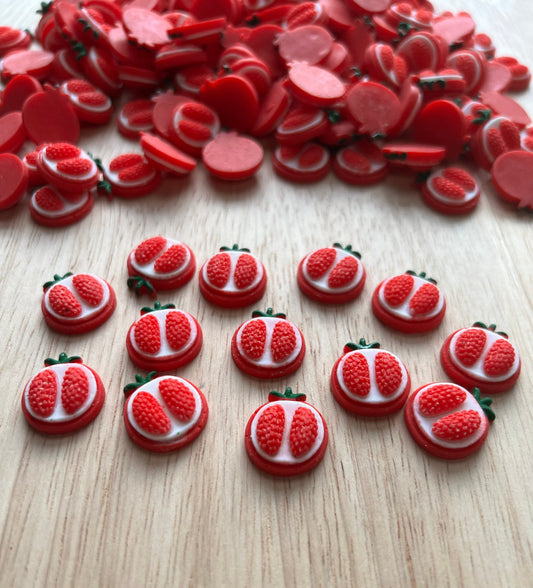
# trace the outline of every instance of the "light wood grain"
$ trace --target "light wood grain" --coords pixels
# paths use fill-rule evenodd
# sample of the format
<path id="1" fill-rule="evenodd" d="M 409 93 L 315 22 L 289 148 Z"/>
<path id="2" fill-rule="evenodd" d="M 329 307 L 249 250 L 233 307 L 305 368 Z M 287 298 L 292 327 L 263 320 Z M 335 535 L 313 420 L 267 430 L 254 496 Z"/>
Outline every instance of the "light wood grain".
<path id="1" fill-rule="evenodd" d="M 26 202 L 0 214 L 0 239 L 3 267 L 0 319 L 2 326 L 0 433 L 0 586 L 11 587 L 280 586 L 443 587 L 529 587 L 533 581 L 533 412 L 531 408 L 532 307 L 533 291 L 531 215 L 507 207 L 496 195 L 485 173 L 479 173 L 484 195 L 476 212 L 462 219 L 447 218 L 429 210 L 405 180 L 392 177 L 375 187 L 355 189 L 329 177 L 316 185 L 296 186 L 274 176 L 268 158 L 254 181 L 232 184 L 211 180 L 201 165 L 188 180 L 166 180 L 154 195 L 134 201 L 101 199 L 82 223 L 56 231 L 32 224 Z M 266 295 L 259 306 L 285 312 L 304 332 L 309 351 L 302 367 L 295 375 L 272 382 L 255 381 L 238 372 L 230 358 L 229 343 L 235 327 L 248 318 L 251 310 L 221 310 L 203 301 L 196 279 L 181 290 L 160 296 L 197 316 L 206 338 L 200 357 L 178 372 L 204 390 L 211 410 L 206 430 L 194 443 L 174 455 L 154 456 L 131 443 L 122 424 L 123 387 L 137 371 L 126 355 L 125 334 L 143 304 L 126 289 L 126 255 L 140 240 L 160 233 L 189 243 L 201 263 L 221 246 L 237 242 L 259 254 L 270 275 Z M 459 463 L 446 463 L 424 453 L 411 439 L 400 414 L 376 420 L 352 417 L 338 406 L 329 391 L 329 372 L 347 340 L 376 340 L 402 358 L 410 370 L 414 387 L 446 378 L 437 358 L 446 334 L 477 320 L 492 321 L 509 333 L 523 357 L 523 373 L 514 389 L 493 401 L 498 416 L 480 453 Z M 245 423 L 271 390 L 289 385 L 306 395 L 327 419 L 331 436 L 325 459 L 315 471 L 298 479 L 274 479 L 255 469 L 246 456 L 243 441 Z M 23 384 L 41 367 L 43 358 L 65 352 L 80 354 L 101 376 L 108 392 L 104 409 L 94 424 L 73 435 L 55 439 L 29 429 L 19 408 Z M 50 331 L 40 314 L 41 285 L 56 272 L 90 271 L 105 278 L 117 289 L 118 309 L 107 323 L 91 334 L 67 337 Z M 433 333 L 412 337 L 398 334 L 379 324 L 369 308 L 372 291 L 383 278 L 410 268 L 427 272 L 439 281 L 449 304 L 444 323 Z M 296 266 L 306 252 L 335 242 L 352 243 L 362 254 L 369 278 L 361 297 L 352 304 L 328 309 L 301 296 L 295 281 Z M 512 55 L 532 67 L 530 24 L 533 20 L 533 5 L 525 0 L 471 3 L 449 0 L 436 5 L 442 10 L 470 10 L 480 30 L 492 36 L 500 55 Z M 111 128 L 83 131 L 82 146 L 106 160 L 137 145 L 124 140 Z M 33 4 L 0 0 L 0 24 L 33 28 L 37 20 Z M 516 98 L 533 113 L 531 91 Z"/>

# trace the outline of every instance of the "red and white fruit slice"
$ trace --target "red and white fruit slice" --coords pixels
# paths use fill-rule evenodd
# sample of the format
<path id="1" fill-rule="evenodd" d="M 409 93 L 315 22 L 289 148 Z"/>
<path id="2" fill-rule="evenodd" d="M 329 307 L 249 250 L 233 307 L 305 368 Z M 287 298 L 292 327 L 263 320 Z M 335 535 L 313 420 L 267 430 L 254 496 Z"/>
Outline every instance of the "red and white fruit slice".
<path id="1" fill-rule="evenodd" d="M 125 103 L 119 112 L 116 121 L 119 132 L 125 137 L 130 138 L 137 139 L 140 132 L 150 132 L 154 126 L 152 116 L 155 106 L 154 101 L 147 99 L 138 99 Z"/>
<path id="2" fill-rule="evenodd" d="M 301 145 L 285 145 L 279 146 L 274 150 L 272 161 L 275 172 L 280 176 L 286 179 L 297 182 L 313 182 L 318 181 L 327 175 L 330 168 L 330 155 L 328 149 L 321 145 L 313 142 L 308 142 Z"/>
<path id="3" fill-rule="evenodd" d="M 316 250 L 306 255 L 298 265 L 297 281 L 302 292 L 311 298 L 320 302 L 333 304 L 348 302 L 358 297 L 362 290 L 366 279 L 366 271 L 360 260 L 360 255 L 349 247 L 344 248 L 337 243 L 332 247 L 327 247 Z"/>
<path id="4" fill-rule="evenodd" d="M 116 297 L 113 289 L 108 282 L 95 275 L 78 273 L 64 276 L 54 276 L 54 281 L 44 285 L 44 294 L 41 306 L 45 321 L 52 329 L 65 334 L 78 334 L 90 331 L 104 323 L 112 314 L 116 305 Z"/>
<path id="5" fill-rule="evenodd" d="M 123 417 L 127 433 L 133 441 L 145 449 L 159 453 L 177 450 L 192 442 L 203 430 L 207 421 L 208 413 L 208 406 L 204 395 L 200 389 L 186 379 L 175 376 L 161 376 L 148 381 L 131 393 L 126 400 L 123 411 Z"/>
<path id="6" fill-rule="evenodd" d="M 383 416 L 394 413 L 402 408 L 406 401 L 410 390 L 410 376 L 404 364 L 396 355 L 378 348 L 366 348 L 350 351 L 350 347 L 346 346 L 344 355 L 337 360 L 331 372 L 331 391 L 336 400 L 348 411 L 365 416 Z"/>
<path id="7" fill-rule="evenodd" d="M 231 345 L 232 356 L 238 368 L 252 376 L 266 379 L 282 377 L 296 371 L 302 363 L 305 353 L 305 344 L 303 336 L 299 329 L 291 322 L 282 316 L 273 316 L 270 308 L 266 314 L 260 313 L 254 313 L 252 318 L 241 325 L 234 333 Z"/>
<path id="8" fill-rule="evenodd" d="M 91 191 L 87 191 L 73 198 L 70 194 L 63 194 L 56 188 L 50 185 L 46 185 L 41 187 L 34 191 L 29 202 L 30 213 L 34 221 L 42 225 L 52 227 L 64 226 L 72 224 L 82 219 L 92 210 L 94 203 L 94 198 Z"/>
<path id="9" fill-rule="evenodd" d="M 70 433 L 87 425 L 97 417 L 103 405 L 105 397 L 105 391 L 102 381 L 95 371 L 81 363 L 81 358 L 73 357 L 70 362 L 62 362 L 50 365 L 45 362 L 46 367 L 35 374 L 26 385 L 22 397 L 22 410 L 26 419 L 31 426 L 41 432 L 49 434 L 63 434 Z"/>
<path id="10" fill-rule="evenodd" d="M 493 62 L 507 67 L 511 75 L 511 80 L 508 87 L 508 90 L 513 91 L 520 91 L 528 88 L 531 80 L 531 73 L 528 68 L 528 67 L 520 63 L 516 58 L 508 56 L 501 56 L 494 58 Z"/>
<path id="11" fill-rule="evenodd" d="M 220 129 L 220 122 L 216 113 L 212 109 L 205 105 L 194 101 L 188 101 L 178 106 L 177 106 L 172 115 L 170 130 L 170 138 L 175 145 L 186 152 L 194 156 L 199 156 L 204 146 L 216 136 Z"/>
<path id="12" fill-rule="evenodd" d="M 423 448 L 437 457 L 445 459 L 460 459 L 468 456 L 478 450 L 485 441 L 489 428 L 489 421 L 479 401 L 469 392 L 460 386 L 450 383 L 432 383 L 417 389 L 408 399 L 404 415 L 408 429 L 414 440 Z"/>
<path id="13" fill-rule="evenodd" d="M 328 129 L 328 122 L 324 110 L 312 106 L 298 105 L 289 110 L 277 128 L 275 136 L 278 143 L 284 145 L 292 145 L 301 144 L 321 136 Z"/>
<path id="14" fill-rule="evenodd" d="M 21 49 L 25 49 L 31 44 L 32 38 L 31 34 L 27 31 L 14 28 L 7 26 L 0 26 L 0 57 L 2 57 L 9 52 Z"/>
<path id="15" fill-rule="evenodd" d="M 421 31 L 410 34 L 400 42 L 395 53 L 404 58 L 411 73 L 416 73 L 425 70 L 431 70 L 436 71 L 442 68 L 448 55 L 448 48 L 442 39 L 428 32 Z"/>
<path id="16" fill-rule="evenodd" d="M 162 139 L 158 136 L 150 133 L 140 132 L 140 145 L 144 152 L 146 158 L 156 169 L 173 175 L 179 177 L 183 177 L 189 174 L 197 165 L 197 161 L 170 143 Z"/>
<path id="17" fill-rule="evenodd" d="M 365 60 L 364 65 L 372 79 L 379 82 L 383 81 L 397 88 L 401 87 L 407 76 L 407 66 L 403 57 L 394 54 L 392 47 L 384 43 L 374 43 L 368 47 L 365 53 Z"/>
<path id="18" fill-rule="evenodd" d="M 201 327 L 195 318 L 187 312 L 171 308 L 160 308 L 156 303 L 156 309 L 141 315 L 129 328 L 126 341 L 128 353 L 133 363 L 140 368 L 148 370 L 167 371 L 176 369 L 185 365 L 194 359 L 201 350 L 203 339 Z"/>
<path id="19" fill-rule="evenodd" d="M 116 156 L 104 170 L 104 176 L 111 186 L 111 190 L 112 194 L 125 198 L 134 198 L 147 195 L 154 191 L 159 185 L 161 181 L 161 173 L 150 164 L 143 155 L 132 153 L 129 153 Z"/>
<path id="20" fill-rule="evenodd" d="M 85 80 L 79 79 L 74 79 L 63 82 L 60 87 L 60 92 L 68 98 L 80 120 L 86 122 L 94 124 L 105 124 L 110 120 L 113 110 L 113 106 L 109 97 Z"/>
<path id="21" fill-rule="evenodd" d="M 471 96 L 475 96 L 483 84 L 486 77 L 487 65 L 487 60 L 483 53 L 472 49 L 461 49 L 451 53 L 448 58 L 446 64 L 450 67 L 460 72 L 465 82 L 465 93 Z"/>
<path id="22" fill-rule="evenodd" d="M 247 306 L 260 300 L 263 296 L 266 288 L 267 276 L 264 266 L 258 258 L 245 249 L 240 249 L 235 245 L 232 249 L 224 248 L 205 262 L 200 270 L 199 277 L 199 284 L 202 295 L 211 302 L 219 306 L 233 308 Z"/>
<path id="23" fill-rule="evenodd" d="M 521 360 L 517 349 L 507 338 L 504 334 L 495 332 L 494 325 L 488 328 L 474 325 L 473 327 L 460 329 L 451 334 L 444 343 L 440 353 L 441 363 L 448 376 L 455 382 L 467 388 L 477 387 L 484 392 L 493 394 L 507 390 L 512 387 L 518 378 L 521 368 Z"/>
<path id="24" fill-rule="evenodd" d="M 181 242 L 160 236 L 156 236 L 145 240 L 133 249 L 128 256 L 127 265 L 129 277 L 139 277 L 148 282 L 156 290 L 169 290 L 178 288 L 188 283 L 194 274 L 196 266 L 195 256 L 189 246 Z"/>
<path id="25" fill-rule="evenodd" d="M 36 162 L 38 168 L 45 180 L 64 192 L 77 193 L 82 193 L 95 187 L 99 180 L 100 172 L 95 162 L 85 151 L 70 143 L 52 143 L 39 150 Z"/>
<path id="26" fill-rule="evenodd" d="M 470 173 L 461 168 L 453 167 L 447 167 L 432 172 L 422 187 L 422 196 L 425 202 L 432 208 L 440 212 L 447 214 L 464 214 L 473 210 L 479 201 L 480 197 L 480 186 Z"/>
<path id="27" fill-rule="evenodd" d="M 338 178 L 350 184 L 359 185 L 367 185 L 376 183 L 385 178 L 388 173 L 389 166 L 387 161 L 383 156 L 380 148 L 374 143 L 370 141 L 360 140 L 352 145 L 339 149 L 333 158 L 333 171 Z"/>
<path id="28" fill-rule="evenodd" d="M 505 117 L 501 116 L 497 116 L 486 122 L 473 136 L 471 142 L 471 148 L 472 154 L 477 163 L 486 170 L 490 170 L 493 164 L 498 157 L 504 153 L 521 149 L 521 141 L 520 130 L 517 125 Z"/>
<path id="29" fill-rule="evenodd" d="M 381 321 L 388 326 L 406 333 L 425 332 L 436 328 L 444 317 L 446 305 L 444 297 L 437 285 L 424 277 L 406 273 L 390 277 L 380 283 L 374 292 L 372 299 L 372 306 L 375 316 Z"/>
<path id="30" fill-rule="evenodd" d="M 256 410 L 249 420 L 245 430 L 245 446 L 250 459 L 257 467 L 270 474 L 280 476 L 289 476 L 302 474 L 316 467 L 323 457 L 327 446 L 328 438 L 327 426 L 323 417 L 315 408 L 306 402 L 295 399 L 274 399 Z"/>

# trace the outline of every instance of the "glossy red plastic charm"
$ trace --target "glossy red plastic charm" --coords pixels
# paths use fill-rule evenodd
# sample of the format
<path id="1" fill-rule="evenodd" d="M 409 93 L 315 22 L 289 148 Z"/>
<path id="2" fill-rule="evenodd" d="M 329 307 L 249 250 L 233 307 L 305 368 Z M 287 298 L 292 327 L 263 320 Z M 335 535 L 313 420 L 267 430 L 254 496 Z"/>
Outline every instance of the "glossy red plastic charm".
<path id="1" fill-rule="evenodd" d="M 141 131 L 150 132 L 154 126 L 152 115 L 155 108 L 154 101 L 147 99 L 137 99 L 128 102 L 121 108 L 116 119 L 117 127 L 120 133 L 127 138 L 137 139 Z"/>
<path id="2" fill-rule="evenodd" d="M 48 282 L 43 285 L 44 294 L 41 305 L 42 312 L 45 320 L 49 327 L 63 334 L 79 334 L 91 331 L 106 322 L 116 308 L 116 294 L 110 284 L 101 278 L 92 274 L 77 273 L 77 274 L 68 273 L 63 276 L 55 274 L 53 281 Z"/>
<path id="3" fill-rule="evenodd" d="M 232 248 L 226 247 L 221 247 L 220 251 L 206 261 L 201 268 L 199 274 L 199 284 L 201 293 L 208 301 L 219 306 L 233 308 L 248 306 L 260 300 L 263 296 L 266 288 L 267 280 L 266 270 L 260 260 L 247 249 L 234 244 Z"/>
<path id="4" fill-rule="evenodd" d="M 232 132 L 220 132 L 210 141 L 206 144 L 202 151 L 202 161 L 209 172 L 219 179 L 235 181 L 248 179 L 255 175 L 261 166 L 264 156 L 264 150 L 260 143 L 251 138 Z"/>
<path id="5" fill-rule="evenodd" d="M 352 249 L 351 244 L 344 247 L 336 242 L 332 247 L 327 247 L 316 250 L 308 254 L 303 258 L 298 267 L 297 278 L 299 288 L 304 294 L 317 301 L 329 304 L 337 304 L 351 301 L 358 297 L 362 290 L 366 279 L 366 271 L 360 260 L 360 254 Z"/>
<path id="6" fill-rule="evenodd" d="M 502 154 L 495 161 L 491 170 L 491 178 L 499 196 L 503 199 L 521 208 L 533 209 L 533 185 L 530 180 L 533 172 L 533 153 L 526 151 L 511 151 Z"/>
<path id="7" fill-rule="evenodd" d="M 249 419 L 245 431 L 245 448 L 252 463 L 260 469 L 275 476 L 292 476 L 302 474 L 316 467 L 324 456 L 328 441 L 328 430 L 324 418 L 313 406 L 306 402 L 306 394 L 294 394 L 291 388 L 287 388 L 284 394 L 274 391 L 269 394 L 269 402 L 258 408 Z"/>
<path id="8" fill-rule="evenodd" d="M 151 133 L 140 132 L 140 145 L 144 153 L 146 158 L 154 168 L 160 171 L 168 173 L 178 177 L 184 177 L 193 171 L 197 164 L 196 160 L 170 143 Z"/>
<path id="9" fill-rule="evenodd" d="M 56 188 L 50 185 L 46 185 L 39 188 L 34 191 L 29 202 L 29 208 L 33 220 L 39 224 L 50 227 L 55 227 L 66 226 L 77 222 L 86 216 L 92 210 L 94 203 L 94 198 L 92 192 L 88 190 L 79 194 L 62 193 Z"/>
<path id="10" fill-rule="evenodd" d="M 321 145 L 312 141 L 307 142 L 302 145 L 283 145 L 276 148 L 273 154 L 272 161 L 275 172 L 280 176 L 291 181 L 300 182 L 315 182 L 320 180 L 326 176 L 330 168 L 330 155 L 328 149 Z"/>
<path id="11" fill-rule="evenodd" d="M 282 313 L 274 314 L 270 307 L 266 312 L 254 311 L 251 319 L 243 323 L 235 332 L 232 338 L 231 351 L 233 359 L 238 368 L 249 375 L 259 378 L 268 379 L 283 377 L 296 371 L 300 366 L 304 358 L 306 346 L 303 336 L 299 329 L 291 322 L 286 319 L 286 315 Z"/>
<path id="12" fill-rule="evenodd" d="M 410 391 L 410 376 L 403 362 L 395 355 L 387 351 L 381 350 L 379 343 L 366 343 L 365 339 L 360 339 L 358 343 L 347 343 L 344 348 L 344 354 L 337 360 L 332 369 L 330 381 L 332 394 L 340 405 L 347 410 L 359 415 L 375 417 L 388 415 L 398 411 L 404 406 Z"/>
<path id="13" fill-rule="evenodd" d="M 109 97 L 85 80 L 79 79 L 74 79 L 63 82 L 60 87 L 60 92 L 68 98 L 76 113 L 81 121 L 93 124 L 106 124 L 111 118 L 113 111 L 113 106 Z"/>
<path id="14" fill-rule="evenodd" d="M 143 155 L 135 153 L 129 153 L 116 156 L 104 170 L 104 178 L 109 184 L 111 193 L 122 198 L 135 198 L 145 196 L 153 192 L 159 185 L 161 181 L 161 172 L 155 169 L 147 160 Z"/>
<path id="15" fill-rule="evenodd" d="M 130 327 L 127 334 L 126 344 L 128 353 L 133 363 L 140 368 L 148 370 L 168 371 L 177 369 L 191 362 L 201 350 L 203 339 L 201 327 L 195 318 L 185 311 L 176 309 L 173 304 L 162 305 L 156 301 L 153 307 L 142 307 L 140 317 Z"/>
<path id="16" fill-rule="evenodd" d="M 517 348 L 509 341 L 506 333 L 496 331 L 496 324 L 486 325 L 477 321 L 472 327 L 457 330 L 448 337 L 441 348 L 440 357 L 443 368 L 449 377 L 455 382 L 467 388 L 475 386 L 484 392 L 492 394 L 499 393 L 507 390 L 514 385 L 519 376 L 521 368 L 521 361 Z"/>
<path id="17" fill-rule="evenodd" d="M 404 415 L 408 430 L 417 444 L 436 457 L 450 460 L 461 459 L 469 456 L 481 448 L 488 434 L 490 422 L 496 417 L 490 407 L 492 401 L 489 397 L 481 399 L 478 388 L 474 388 L 472 393 L 457 384 L 449 383 L 431 383 L 417 389 L 408 399 Z"/>
<path id="18" fill-rule="evenodd" d="M 198 437 L 205 427 L 208 416 L 208 407 L 206 399 L 201 390 L 191 382 L 183 378 L 175 376 L 158 376 L 154 370 L 144 378 L 137 374 L 135 382 L 124 387 L 126 398 L 123 411 L 123 417 L 127 433 L 134 442 L 146 450 L 158 453 L 171 452 L 182 448 Z"/>
<path id="19" fill-rule="evenodd" d="M 0 153 L 0 183 L 1 187 L 0 194 L 0 211 L 10 208 L 19 202 L 22 198 L 28 184 L 28 178 L 29 174 L 27 166 L 16 155 L 9 153 Z"/>
<path id="20" fill-rule="evenodd" d="M 469 172 L 461 168 L 455 167 L 447 167 L 442 169 L 438 169 L 432 172 L 422 186 L 422 196 L 425 202 L 432 208 L 440 212 L 447 214 L 465 214 L 473 210 L 479 202 L 481 191 L 478 183 Z"/>
<path id="21" fill-rule="evenodd" d="M 186 101 L 175 108 L 172 115 L 170 127 L 170 139 L 175 145 L 184 151 L 194 156 L 200 156 L 203 148 L 206 144 L 216 136 L 220 129 L 220 122 L 216 113 L 211 109 L 205 105 L 194 101 Z"/>
<path id="22" fill-rule="evenodd" d="M 337 151 L 333 158 L 333 171 L 338 178 L 347 183 L 355 185 L 369 185 L 379 182 L 387 176 L 389 168 L 388 162 L 383 156 L 381 149 L 374 142 L 362 139 L 351 145 L 342 148 Z"/>
<path id="23" fill-rule="evenodd" d="M 408 270 L 406 273 L 393 276 L 381 282 L 375 290 L 372 299 L 372 306 L 375 316 L 382 322 L 388 326 L 405 333 L 415 333 L 426 332 L 434 329 L 440 324 L 444 317 L 446 306 L 444 296 L 436 284 L 435 280 L 428 278 L 424 272 L 418 275 L 414 272 Z"/>
<path id="24" fill-rule="evenodd" d="M 145 240 L 138 245 L 130 252 L 127 262 L 128 273 L 130 277 L 127 282 L 129 288 L 134 290 L 137 295 L 145 292 L 155 298 L 157 291 L 177 289 L 190 281 L 194 274 L 196 267 L 195 257 L 190 247 L 181 242 L 160 236 L 156 236 Z"/>
<path id="25" fill-rule="evenodd" d="M 35 374 L 26 384 L 22 397 L 22 411 L 28 423 L 37 430 L 43 433 L 56 435 L 71 433 L 91 423 L 99 415 L 105 399 L 105 388 L 98 374 L 91 368 L 84 364 L 81 357 L 75 356 L 70 357 L 65 353 L 61 353 L 58 359 L 48 358 L 44 360 L 45 367 Z"/>

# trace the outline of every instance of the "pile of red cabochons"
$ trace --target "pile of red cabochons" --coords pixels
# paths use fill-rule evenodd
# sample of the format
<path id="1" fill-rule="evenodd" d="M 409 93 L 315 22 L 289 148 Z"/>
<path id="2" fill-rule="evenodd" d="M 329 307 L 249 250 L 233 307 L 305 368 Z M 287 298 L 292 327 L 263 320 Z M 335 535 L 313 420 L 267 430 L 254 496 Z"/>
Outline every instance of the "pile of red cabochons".
<path id="1" fill-rule="evenodd" d="M 315 3 L 274 0 L 75 0 L 57 0 L 43 5 L 34 38 L 42 48 L 29 48 L 33 38 L 25 31 L 0 26 L 1 76 L 6 85 L 0 100 L 0 175 L 8 177 L 0 203 L 1 210 L 20 201 L 28 185 L 36 189 L 29 204 L 35 221 L 54 226 L 77 221 L 91 209 L 95 190 L 103 190 L 124 198 L 144 196 L 157 188 L 163 173 L 185 176 L 194 169 L 199 158 L 212 175 L 225 180 L 242 180 L 255 175 L 265 157 L 260 139 L 272 135 L 276 142 L 272 158 L 277 175 L 301 183 L 321 180 L 331 168 L 343 182 L 365 186 L 382 180 L 390 172 L 408 172 L 417 178 L 425 202 L 443 213 L 460 214 L 472 211 L 479 199 L 479 186 L 470 173 L 455 163 L 461 158 L 468 158 L 490 172 L 498 194 L 521 207 L 533 208 L 533 190 L 527 179 L 533 171 L 533 141 L 528 114 L 507 92 L 527 89 L 531 77 L 527 68 L 512 57 L 496 56 L 490 37 L 477 31 L 469 13 L 437 13 L 427 0 L 319 0 Z M 113 116 L 114 103 L 124 90 L 137 94 L 116 112 L 117 129 L 126 137 L 140 140 L 142 153 L 124 153 L 104 166 L 77 147 L 81 125 L 107 124 Z M 37 148 L 21 161 L 16 156 L 28 138 Z"/>

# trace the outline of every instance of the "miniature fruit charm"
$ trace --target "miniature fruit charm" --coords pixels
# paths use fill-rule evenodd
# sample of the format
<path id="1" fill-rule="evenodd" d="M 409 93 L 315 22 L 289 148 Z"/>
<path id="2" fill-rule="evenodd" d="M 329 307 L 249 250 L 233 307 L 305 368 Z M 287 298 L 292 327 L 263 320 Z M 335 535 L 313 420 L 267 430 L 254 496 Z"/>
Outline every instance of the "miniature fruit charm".
<path id="1" fill-rule="evenodd" d="M 478 183 L 470 173 L 463 169 L 458 167 L 448 167 L 432 171 L 425 182 L 422 187 L 422 196 L 425 202 L 433 209 L 446 214 L 454 215 L 467 213 L 473 210 L 479 202 L 480 196 L 480 188 Z"/>
<path id="2" fill-rule="evenodd" d="M 423 448 L 437 457 L 445 459 L 460 459 L 468 456 L 480 448 L 488 433 L 490 422 L 496 417 L 490 407 L 492 400 L 488 398 L 481 399 L 479 389 L 475 388 L 471 393 L 461 386 L 451 383 L 431 383 L 417 389 L 408 399 L 404 416 L 408 428 L 414 440 Z"/>
<path id="3" fill-rule="evenodd" d="M 320 302 L 331 304 L 335 304 L 348 302 L 358 297 L 362 290 L 365 282 L 366 276 L 365 268 L 360 261 L 360 254 L 352 249 L 351 244 L 344 247 L 337 242 L 331 247 L 321 248 L 310 253 L 303 258 L 298 267 L 297 279 L 300 290 L 309 297 Z"/>
<path id="4" fill-rule="evenodd" d="M 124 423 L 128 434 L 133 441 L 145 449 L 157 453 L 169 452 L 179 449 L 196 439 L 205 427 L 208 416 L 208 406 L 204 395 L 200 389 L 186 379 L 175 376 L 156 376 L 156 371 L 151 371 L 145 380 L 137 374 L 135 383 L 127 385 L 124 389 L 126 396 L 123 412 Z"/>
<path id="5" fill-rule="evenodd" d="M 440 356 L 442 366 L 447 375 L 455 382 L 468 388 L 475 386 L 487 393 L 493 394 L 505 391 L 512 387 L 519 376 L 521 368 L 521 362 L 519 354 L 516 348 L 508 339 L 507 334 L 496 331 L 496 325 L 492 324 L 488 326 L 480 322 L 476 322 L 472 327 L 460 329 L 451 334 L 445 341 L 441 349 Z"/>
<path id="6" fill-rule="evenodd" d="M 375 316 L 382 322 L 388 326 L 405 333 L 416 333 L 429 331 L 437 327 L 444 317 L 446 306 L 444 296 L 433 279 L 427 278 L 424 272 L 418 275 L 411 271 L 393 276 L 380 283 L 373 293 L 372 306 Z"/>
<path id="7" fill-rule="evenodd" d="M 156 297 L 156 291 L 177 289 L 190 281 L 194 274 L 196 267 L 195 257 L 190 247 L 178 241 L 160 236 L 156 236 L 145 240 L 138 245 L 130 252 L 127 262 L 128 273 L 130 277 L 127 283 L 129 288 L 134 290 L 137 295 L 147 291 L 152 297 Z"/>
<path id="8" fill-rule="evenodd" d="M 367 344 L 364 339 L 360 339 L 359 344 L 347 343 L 344 348 L 344 355 L 337 360 L 331 372 L 331 390 L 336 400 L 347 410 L 363 416 L 384 416 L 400 410 L 404 405 L 410 391 L 410 376 L 405 366 L 401 360 L 390 352 L 381 350 L 379 343 L 373 343 Z"/>
<path id="9" fill-rule="evenodd" d="M 62 194 L 60 190 L 51 185 L 46 185 L 38 188 L 34 191 L 29 202 L 29 209 L 33 220 L 37 223 L 45 226 L 54 227 L 66 226 L 77 222 L 86 216 L 92 210 L 94 203 L 94 199 L 92 191 L 87 191 L 81 194 L 72 195 L 68 193 Z"/>
<path id="10" fill-rule="evenodd" d="M 252 376 L 267 379 L 281 377 L 292 373 L 300 367 L 305 354 L 305 343 L 302 333 L 294 324 L 287 320 L 285 314 L 279 313 L 275 315 L 270 307 L 265 313 L 256 310 L 252 314 L 252 319 L 245 322 L 236 330 L 232 338 L 231 349 L 233 359 L 239 369 Z"/>
<path id="11" fill-rule="evenodd" d="M 267 277 L 265 269 L 259 259 L 250 253 L 249 249 L 241 248 L 235 243 L 232 248 L 221 247 L 220 251 L 205 262 L 200 270 L 199 277 L 199 284 L 201 293 L 208 301 L 221 307 L 234 308 L 247 306 L 258 301 L 263 297 L 266 287 Z"/>
<path id="12" fill-rule="evenodd" d="M 112 314 L 116 306 L 116 295 L 110 284 L 101 278 L 92 274 L 77 273 L 77 274 L 68 273 L 63 276 L 55 274 L 53 281 L 48 282 L 43 285 L 44 294 L 41 306 L 43 315 L 46 322 L 52 329 L 65 334 L 79 334 L 93 330 L 105 322 Z"/>
<path id="13" fill-rule="evenodd" d="M 162 305 L 156 301 L 153 308 L 144 306 L 141 310 L 141 317 L 134 322 L 128 330 L 126 342 L 128 353 L 133 363 L 142 369 L 164 371 L 174 370 L 187 364 L 197 356 L 202 346 L 203 337 L 200 325 L 193 316 L 182 310 L 177 310 L 173 304 Z"/>
<path id="14" fill-rule="evenodd" d="M 307 472 L 315 467 L 323 458 L 328 442 L 328 432 L 326 422 L 322 416 L 314 407 L 307 403 L 305 394 L 293 394 L 291 388 L 287 388 L 284 394 L 274 391 L 269 394 L 269 402 L 263 405 L 255 411 L 249 420 L 245 432 L 245 446 L 250 459 L 257 467 L 270 474 L 278 476 L 292 476 Z"/>
<path id="15" fill-rule="evenodd" d="M 35 374 L 26 384 L 22 397 L 22 410 L 26 419 L 31 426 L 41 432 L 51 434 L 61 434 L 70 433 L 87 425 L 97 417 L 103 405 L 105 397 L 105 389 L 101 380 L 97 373 L 83 363 L 81 357 L 77 356 L 68 357 L 66 353 L 61 353 L 58 360 L 48 358 L 44 360 L 45 367 Z"/>

